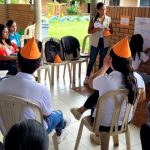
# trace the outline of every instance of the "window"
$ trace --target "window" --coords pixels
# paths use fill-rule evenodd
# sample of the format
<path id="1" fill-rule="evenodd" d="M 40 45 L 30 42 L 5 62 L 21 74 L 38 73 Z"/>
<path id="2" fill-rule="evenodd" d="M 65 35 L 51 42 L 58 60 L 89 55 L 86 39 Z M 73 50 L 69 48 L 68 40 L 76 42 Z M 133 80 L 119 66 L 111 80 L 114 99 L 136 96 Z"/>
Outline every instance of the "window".
<path id="1" fill-rule="evenodd" d="M 109 0 L 109 5 L 112 6 L 119 6 L 120 4 L 120 0 Z"/>
<path id="2" fill-rule="evenodd" d="M 150 0 L 140 0 L 140 6 L 150 6 Z"/>

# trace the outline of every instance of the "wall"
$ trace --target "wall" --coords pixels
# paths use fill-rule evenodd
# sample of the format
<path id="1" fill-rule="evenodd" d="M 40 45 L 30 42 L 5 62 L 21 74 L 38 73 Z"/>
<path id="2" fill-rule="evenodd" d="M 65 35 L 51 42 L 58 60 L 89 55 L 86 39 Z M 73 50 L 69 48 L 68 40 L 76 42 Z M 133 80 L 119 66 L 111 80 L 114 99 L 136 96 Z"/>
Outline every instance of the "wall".
<path id="1" fill-rule="evenodd" d="M 0 22 L 1 24 L 5 23 L 7 19 L 6 16 L 7 16 L 6 13 L 7 9 L 6 11 L 6 6 L 4 5 L 0 5 L 0 19 L 1 17 Z"/>
<path id="2" fill-rule="evenodd" d="M 128 6 L 133 7 L 138 6 L 138 0 L 120 0 L 120 6 Z"/>
<path id="3" fill-rule="evenodd" d="M 21 28 L 25 28 L 26 27 L 33 22 L 35 22 L 34 15 L 34 14 L 33 10 L 32 10 L 30 5 L 23 4 L 19 4 L 15 5 L 16 4 L 12 4 L 8 5 L 0 5 L 0 23 L 4 24 L 8 21 L 6 20 L 12 19 L 16 21 L 18 28 L 19 31 Z"/>
<path id="4" fill-rule="evenodd" d="M 135 17 L 150 17 L 150 7 L 107 7 L 107 15 L 111 17 L 112 18 L 113 32 L 114 30 L 112 37 L 112 45 L 116 43 L 124 37 L 127 36 L 129 37 L 129 41 L 130 41 L 132 34 L 133 36 L 134 30 L 134 25 Z M 129 26 L 127 27 L 123 26 L 122 28 L 119 24 L 120 24 L 120 16 L 123 16 L 121 15 L 129 16 L 130 18 Z M 97 58 L 96 67 L 96 71 L 98 68 L 98 60 Z M 145 71 L 146 73 L 146 70 Z"/>

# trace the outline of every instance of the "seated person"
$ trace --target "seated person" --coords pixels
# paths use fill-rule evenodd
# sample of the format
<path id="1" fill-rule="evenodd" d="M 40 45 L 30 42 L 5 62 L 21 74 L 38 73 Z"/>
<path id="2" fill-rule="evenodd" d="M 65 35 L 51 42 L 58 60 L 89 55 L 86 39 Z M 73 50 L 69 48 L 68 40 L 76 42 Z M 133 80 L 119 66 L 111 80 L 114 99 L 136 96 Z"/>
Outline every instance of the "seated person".
<path id="1" fill-rule="evenodd" d="M 127 38 L 124 38 L 119 42 L 115 45 L 113 47 L 106 57 L 105 56 L 103 67 L 101 68 L 94 74 L 89 78 L 89 86 L 93 89 L 97 90 L 98 91 L 100 96 L 104 94 L 109 91 L 121 89 L 120 88 L 128 89 L 129 90 L 128 99 L 129 103 L 134 104 L 138 94 L 138 88 L 142 88 L 144 89 L 142 95 L 140 96 L 141 100 L 141 101 L 145 99 L 145 86 L 144 82 L 142 78 L 138 73 L 134 72 L 133 73 L 132 64 L 132 60 L 131 53 L 128 42 Z M 100 126 L 100 130 L 103 131 L 109 131 L 113 114 L 112 113 L 114 109 L 114 105 L 108 104 L 109 103 L 105 104 Z M 93 121 L 93 111 L 95 112 L 95 108 L 97 101 L 97 99 L 91 98 L 92 99 L 87 99 L 87 100 L 84 105 L 78 108 L 72 108 L 71 111 L 74 116 L 76 119 L 80 119 L 80 118 L 84 112 L 88 109 L 92 109 L 92 115 L 91 113 L 92 121 Z M 95 143 L 100 144 L 100 140 L 99 135 L 97 135 L 91 134 L 91 138 Z M 114 70 L 108 75 L 105 73 L 110 66 Z M 132 116 L 132 114 L 129 118 L 129 122 L 131 120 Z M 125 110 L 122 110 L 123 115 Z M 122 47 L 122 49 L 119 48 Z"/>
<path id="2" fill-rule="evenodd" d="M 38 47 L 34 38 L 31 38 L 27 43 L 18 53 L 18 71 L 19 71 L 16 75 L 6 79 L 3 79 L 0 83 L 0 93 L 5 93 L 17 96 L 34 101 L 39 104 L 40 107 L 44 118 L 44 125 L 47 132 L 48 133 L 52 132 L 53 129 L 55 129 L 57 134 L 57 142 L 59 143 L 63 140 L 64 140 L 67 134 L 66 129 L 70 122 L 70 119 L 64 119 L 63 116 L 62 112 L 60 110 L 56 111 L 52 111 L 52 99 L 51 94 L 48 88 L 39 83 L 36 82 L 34 77 L 33 74 L 39 67 L 41 62 L 41 54 L 39 51 Z M 25 110 L 24 114 L 23 119 L 33 119 L 36 117 L 35 116 L 31 110 Z"/>
<path id="3" fill-rule="evenodd" d="M 142 35 L 140 34 L 136 34 L 131 37 L 130 46 L 132 56 L 133 60 L 132 62 L 132 66 L 135 71 L 138 71 L 138 72 L 142 77 L 144 81 L 146 86 L 150 84 L 150 75 L 146 74 L 147 73 L 139 72 L 138 70 L 140 65 L 141 64 L 147 62 L 149 60 L 149 56 L 147 55 L 145 55 L 147 54 L 143 52 L 143 45 L 144 41 Z"/>
<path id="4" fill-rule="evenodd" d="M 8 70 L 8 73 L 6 73 L 10 75 L 14 75 L 18 72 L 16 62 L 17 58 L 16 54 L 18 51 L 18 50 L 17 46 L 13 43 L 12 44 L 8 38 L 8 30 L 6 26 L 1 24 L 0 25 L 0 70 Z"/>
<path id="5" fill-rule="evenodd" d="M 9 20 L 6 24 L 7 28 L 8 26 L 9 36 L 9 41 L 10 39 L 11 43 L 15 43 L 20 50 L 21 47 L 20 38 L 22 37 L 20 35 L 17 31 L 16 33 L 17 29 L 17 26 L 15 21 L 13 20 Z"/>
<path id="6" fill-rule="evenodd" d="M 43 126 L 40 123 L 35 120 L 28 119 L 21 122 L 15 124 L 8 132 L 5 138 L 5 142 L 4 140 L 5 146 L 5 150 L 48 150 L 49 144 L 49 139 L 48 135 L 45 130 Z"/>

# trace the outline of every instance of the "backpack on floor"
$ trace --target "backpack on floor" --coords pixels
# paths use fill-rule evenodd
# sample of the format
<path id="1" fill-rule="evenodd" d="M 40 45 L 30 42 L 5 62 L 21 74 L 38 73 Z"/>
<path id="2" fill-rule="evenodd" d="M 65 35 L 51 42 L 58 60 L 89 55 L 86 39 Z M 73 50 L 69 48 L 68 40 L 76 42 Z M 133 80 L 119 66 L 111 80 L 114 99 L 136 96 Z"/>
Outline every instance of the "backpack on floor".
<path id="1" fill-rule="evenodd" d="M 61 38 L 61 46 L 63 50 L 64 54 L 65 60 L 78 60 L 80 57 L 80 44 L 77 38 L 76 38 L 72 36 L 65 36 Z"/>
<path id="2" fill-rule="evenodd" d="M 48 40 L 45 44 L 45 53 L 46 61 L 49 62 L 54 62 L 55 56 L 58 54 L 63 61 L 64 59 L 64 58 L 63 54 L 60 49 L 60 45 L 59 41 L 57 41 L 52 38 L 49 39 L 51 40 Z"/>

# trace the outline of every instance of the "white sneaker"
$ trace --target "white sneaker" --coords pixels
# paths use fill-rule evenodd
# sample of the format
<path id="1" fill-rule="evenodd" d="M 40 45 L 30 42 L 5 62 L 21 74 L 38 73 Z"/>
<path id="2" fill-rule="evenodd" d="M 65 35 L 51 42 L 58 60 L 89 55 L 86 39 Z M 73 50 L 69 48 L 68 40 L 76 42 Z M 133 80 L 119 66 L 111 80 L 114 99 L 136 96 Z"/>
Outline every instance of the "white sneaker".
<path id="1" fill-rule="evenodd" d="M 71 123 L 71 119 L 69 117 L 68 119 L 64 119 L 66 123 L 65 127 L 63 128 L 65 129 L 62 129 L 60 136 L 57 136 L 57 143 L 59 144 L 60 143 L 67 137 L 68 133 L 66 130 L 66 129 L 69 125 Z"/>
<path id="2" fill-rule="evenodd" d="M 88 84 L 88 80 L 89 78 L 90 77 L 86 76 L 84 81 L 84 85 L 87 85 Z"/>

